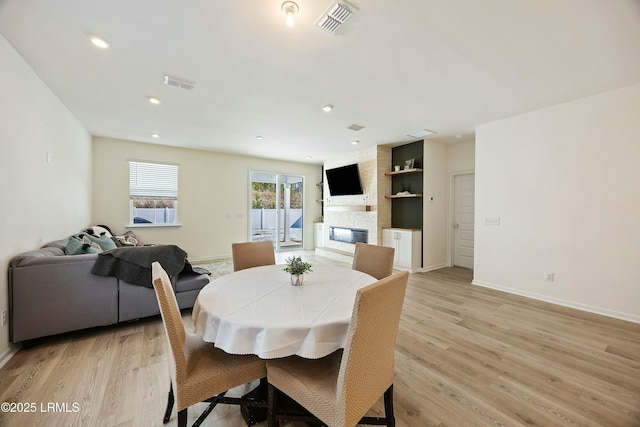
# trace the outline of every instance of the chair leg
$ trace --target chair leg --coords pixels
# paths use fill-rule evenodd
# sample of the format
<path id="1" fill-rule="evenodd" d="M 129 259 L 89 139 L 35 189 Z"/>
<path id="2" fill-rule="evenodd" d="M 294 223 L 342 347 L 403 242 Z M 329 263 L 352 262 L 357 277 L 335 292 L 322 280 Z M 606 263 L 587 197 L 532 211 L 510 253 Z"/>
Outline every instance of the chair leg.
<path id="1" fill-rule="evenodd" d="M 163 424 L 167 424 L 169 422 L 173 408 L 174 402 L 174 396 L 172 387 L 172 383 L 170 381 L 170 389 L 168 395 L 168 401 L 163 420 Z"/>
<path id="2" fill-rule="evenodd" d="M 385 417 L 374 417 L 366 416 L 362 417 L 358 424 L 371 425 L 385 425 L 389 427 L 394 427 L 396 426 L 393 407 L 393 384 L 384 392 L 384 405 Z"/>
<path id="3" fill-rule="evenodd" d="M 279 391 L 271 384 L 268 384 L 268 404 L 267 423 L 267 427 L 279 427 L 279 420 L 276 419 L 276 413 L 278 406 Z"/>
<path id="4" fill-rule="evenodd" d="M 178 412 L 178 427 L 186 427 L 187 425 L 187 418 L 188 420 L 187 414 L 187 410 L 186 408 Z"/>
<path id="5" fill-rule="evenodd" d="M 387 427 L 395 427 L 395 421 L 393 405 L 393 383 L 385 392 L 384 397 L 385 417 L 387 421 Z"/>

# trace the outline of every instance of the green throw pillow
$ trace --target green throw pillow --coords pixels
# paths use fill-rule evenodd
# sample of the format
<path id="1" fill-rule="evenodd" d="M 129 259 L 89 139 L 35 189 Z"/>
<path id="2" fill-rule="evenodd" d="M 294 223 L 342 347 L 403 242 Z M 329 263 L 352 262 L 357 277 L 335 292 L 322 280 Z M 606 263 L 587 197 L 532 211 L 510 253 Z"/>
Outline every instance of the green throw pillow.
<path id="1" fill-rule="evenodd" d="M 67 244 L 65 248 L 65 254 L 69 255 L 90 254 L 97 254 L 103 251 L 99 248 L 92 246 L 92 242 L 81 234 L 77 236 L 73 235 L 69 237 Z"/>
<path id="2" fill-rule="evenodd" d="M 103 251 L 105 251 L 118 248 L 117 246 L 110 236 L 104 235 L 99 236 L 94 236 L 87 234 L 83 235 L 89 239 L 89 240 L 98 244 Z"/>

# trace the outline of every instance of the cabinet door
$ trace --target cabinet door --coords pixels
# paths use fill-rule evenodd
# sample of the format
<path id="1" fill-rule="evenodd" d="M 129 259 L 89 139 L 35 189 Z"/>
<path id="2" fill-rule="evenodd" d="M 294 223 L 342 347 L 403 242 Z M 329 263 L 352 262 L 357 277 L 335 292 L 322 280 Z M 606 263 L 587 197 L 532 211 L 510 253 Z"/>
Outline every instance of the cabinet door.
<path id="1" fill-rule="evenodd" d="M 395 231 L 396 241 L 396 263 L 399 267 L 408 268 L 412 268 L 412 235 L 411 231 L 399 231 Z"/>
<path id="2" fill-rule="evenodd" d="M 395 230 L 389 229 L 384 229 L 383 232 L 383 246 L 395 248 L 394 259 L 394 264 L 397 264 L 398 258 L 397 239 L 396 241 L 395 234 Z"/>

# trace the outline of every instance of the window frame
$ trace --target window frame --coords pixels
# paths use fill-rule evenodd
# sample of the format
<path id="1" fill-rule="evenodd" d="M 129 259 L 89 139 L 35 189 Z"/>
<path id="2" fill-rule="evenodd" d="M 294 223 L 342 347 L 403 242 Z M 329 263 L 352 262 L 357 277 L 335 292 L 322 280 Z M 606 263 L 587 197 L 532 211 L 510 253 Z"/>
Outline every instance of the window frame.
<path id="1" fill-rule="evenodd" d="M 129 201 L 128 205 L 129 209 L 129 223 L 126 228 L 165 227 L 180 227 L 179 218 L 179 173 L 180 165 L 175 163 L 133 159 L 128 159 L 129 179 Z M 165 222 L 138 223 L 134 222 L 134 200 L 136 197 L 157 197 L 157 200 L 172 200 L 174 205 L 173 209 L 174 221 L 169 223 Z M 167 171 L 166 175 L 163 180 L 167 185 L 158 189 L 146 186 L 149 189 L 134 188 L 133 183 L 134 179 L 132 166 L 137 164 L 146 165 L 151 169 L 154 165 L 167 167 L 171 169 L 175 168 L 175 171 Z M 156 181 L 153 177 L 147 176 L 148 181 Z M 150 191 L 145 195 L 140 193 L 144 191 Z"/>

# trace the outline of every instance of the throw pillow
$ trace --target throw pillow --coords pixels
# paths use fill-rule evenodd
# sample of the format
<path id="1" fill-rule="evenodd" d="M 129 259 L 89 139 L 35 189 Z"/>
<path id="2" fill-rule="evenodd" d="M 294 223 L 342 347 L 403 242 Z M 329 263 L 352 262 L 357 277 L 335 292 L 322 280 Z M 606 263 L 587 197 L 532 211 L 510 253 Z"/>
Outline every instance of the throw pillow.
<path id="1" fill-rule="evenodd" d="M 85 231 L 86 233 L 93 236 L 101 236 L 105 235 L 108 237 L 112 237 L 112 235 L 109 228 L 105 226 L 101 225 L 97 225 L 89 227 Z"/>
<path id="2" fill-rule="evenodd" d="M 84 237 L 84 235 L 73 235 L 69 237 L 66 247 L 65 245 L 65 254 L 69 255 L 90 254 L 98 253 L 103 252 L 97 244 L 95 245 L 98 247 L 92 246 L 92 242 Z"/>
<path id="3" fill-rule="evenodd" d="M 118 248 L 117 246 L 111 238 L 111 237 L 104 234 L 98 237 L 89 234 L 83 235 L 92 242 L 97 243 L 101 249 L 101 251 L 105 251 Z"/>
<path id="4" fill-rule="evenodd" d="M 115 236 L 116 238 L 122 246 L 143 246 L 143 244 L 140 240 L 132 231 L 127 231 L 124 235 L 120 236 Z"/>

